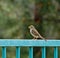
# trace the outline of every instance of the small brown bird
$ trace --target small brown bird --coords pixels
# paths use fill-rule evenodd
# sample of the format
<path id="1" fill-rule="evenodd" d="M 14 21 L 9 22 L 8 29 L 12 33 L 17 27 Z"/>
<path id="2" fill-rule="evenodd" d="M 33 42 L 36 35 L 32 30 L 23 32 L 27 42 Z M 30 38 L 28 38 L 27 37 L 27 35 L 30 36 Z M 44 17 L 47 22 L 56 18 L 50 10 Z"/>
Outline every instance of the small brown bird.
<path id="1" fill-rule="evenodd" d="M 37 31 L 33 25 L 31 25 L 28 27 L 30 30 L 30 34 L 35 38 L 33 39 L 37 39 L 40 38 L 45 40 L 45 38 L 40 35 L 38 31 Z"/>

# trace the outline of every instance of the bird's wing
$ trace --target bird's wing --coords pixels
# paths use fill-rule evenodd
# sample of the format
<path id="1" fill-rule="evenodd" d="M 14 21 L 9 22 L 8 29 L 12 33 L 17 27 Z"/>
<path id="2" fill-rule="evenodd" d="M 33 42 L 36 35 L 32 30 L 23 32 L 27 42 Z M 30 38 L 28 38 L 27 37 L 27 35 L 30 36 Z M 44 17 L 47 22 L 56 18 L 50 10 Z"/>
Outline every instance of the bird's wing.
<path id="1" fill-rule="evenodd" d="M 35 37 L 36 35 L 36 38 L 46 39 L 43 37 L 42 37 L 36 29 L 32 29 L 33 32 L 32 32 Z"/>
<path id="2" fill-rule="evenodd" d="M 39 34 L 37 30 L 36 29 L 32 29 L 32 33 L 34 36 L 38 36 L 39 38 Z"/>

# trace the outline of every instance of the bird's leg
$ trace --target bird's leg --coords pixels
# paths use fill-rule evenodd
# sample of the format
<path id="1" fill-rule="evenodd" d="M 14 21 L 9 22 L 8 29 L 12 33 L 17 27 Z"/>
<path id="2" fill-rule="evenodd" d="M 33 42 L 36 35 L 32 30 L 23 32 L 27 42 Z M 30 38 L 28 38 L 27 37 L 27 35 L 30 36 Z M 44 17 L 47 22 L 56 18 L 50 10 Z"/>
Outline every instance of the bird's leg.
<path id="1" fill-rule="evenodd" d="M 37 40 L 35 37 L 33 39 Z"/>
<path id="2" fill-rule="evenodd" d="M 33 39 L 35 39 L 34 37 Z"/>

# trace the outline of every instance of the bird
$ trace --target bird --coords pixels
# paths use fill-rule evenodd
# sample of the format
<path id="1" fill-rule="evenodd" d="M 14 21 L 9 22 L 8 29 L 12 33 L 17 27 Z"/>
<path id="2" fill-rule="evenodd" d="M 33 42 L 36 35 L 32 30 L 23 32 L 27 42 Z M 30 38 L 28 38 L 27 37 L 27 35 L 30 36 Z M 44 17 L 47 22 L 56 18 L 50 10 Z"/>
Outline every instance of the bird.
<path id="1" fill-rule="evenodd" d="M 30 33 L 34 38 L 35 39 L 45 39 L 45 38 L 41 36 L 41 35 L 36 29 L 33 25 L 30 25 L 28 28 L 30 29 Z"/>

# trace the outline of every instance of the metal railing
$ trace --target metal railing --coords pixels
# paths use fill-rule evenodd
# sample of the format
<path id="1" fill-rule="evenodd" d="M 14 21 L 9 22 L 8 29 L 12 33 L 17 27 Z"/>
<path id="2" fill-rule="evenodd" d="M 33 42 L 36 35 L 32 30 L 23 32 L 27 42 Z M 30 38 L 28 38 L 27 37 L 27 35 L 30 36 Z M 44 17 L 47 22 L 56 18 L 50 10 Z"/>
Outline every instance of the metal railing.
<path id="1" fill-rule="evenodd" d="M 49 46 L 47 47 L 52 46 L 54 47 L 54 58 L 58 58 L 58 46 L 60 46 L 60 40 L 45 40 L 47 41 L 43 40 L 29 40 L 23 39 L 25 40 L 13 39 L 0 39 L 0 45 L 2 48 L 2 58 L 6 58 L 6 47 L 11 46 L 15 46 L 16 48 L 16 58 L 20 58 L 20 47 L 24 47 L 25 46 L 29 47 L 29 58 L 33 58 L 33 48 L 34 46 L 38 46 L 42 47 L 42 58 L 46 58 L 46 47 Z"/>

